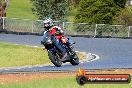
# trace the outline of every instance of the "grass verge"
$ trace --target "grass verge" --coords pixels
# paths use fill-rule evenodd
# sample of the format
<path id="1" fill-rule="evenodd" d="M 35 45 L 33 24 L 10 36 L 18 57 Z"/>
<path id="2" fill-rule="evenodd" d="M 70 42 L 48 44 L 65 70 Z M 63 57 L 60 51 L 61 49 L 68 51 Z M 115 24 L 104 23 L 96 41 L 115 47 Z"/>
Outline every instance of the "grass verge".
<path id="1" fill-rule="evenodd" d="M 48 58 L 47 52 L 46 50 L 42 50 L 42 48 L 37 48 L 25 46 L 19 45 L 8 44 L 4 43 L 0 43 L 0 67 L 4 67 L 17 66 L 33 65 L 41 64 L 50 63 L 50 60 Z"/>

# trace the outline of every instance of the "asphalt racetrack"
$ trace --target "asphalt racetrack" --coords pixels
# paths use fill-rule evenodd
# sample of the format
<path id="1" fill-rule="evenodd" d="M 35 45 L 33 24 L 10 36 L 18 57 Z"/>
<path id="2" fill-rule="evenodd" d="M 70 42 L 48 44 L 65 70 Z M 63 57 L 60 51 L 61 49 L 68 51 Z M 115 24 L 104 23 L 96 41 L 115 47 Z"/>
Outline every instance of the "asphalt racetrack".
<path id="1" fill-rule="evenodd" d="M 89 62 L 81 63 L 80 62 L 79 66 L 85 69 L 101 69 L 118 68 L 132 68 L 132 39 L 127 39 L 109 38 L 90 38 L 76 37 L 72 37 L 72 38 L 76 43 L 74 46 L 76 50 L 85 52 L 89 53 L 93 53 L 99 55 L 100 58 L 97 60 Z M 25 45 L 38 46 L 42 47 L 41 43 L 40 45 L 41 36 L 29 35 L 24 35 L 6 34 L 0 34 L 0 42 L 4 42 L 8 43 L 19 44 Z M 72 66 L 71 64 L 67 64 L 60 67 L 56 67 L 52 65 L 42 66 L 24 67 L 8 69 L 0 69 L 0 72 L 7 71 L 11 72 L 16 71 L 47 71 L 52 70 L 50 71 L 59 70 L 75 70 L 79 67 L 77 66 Z"/>

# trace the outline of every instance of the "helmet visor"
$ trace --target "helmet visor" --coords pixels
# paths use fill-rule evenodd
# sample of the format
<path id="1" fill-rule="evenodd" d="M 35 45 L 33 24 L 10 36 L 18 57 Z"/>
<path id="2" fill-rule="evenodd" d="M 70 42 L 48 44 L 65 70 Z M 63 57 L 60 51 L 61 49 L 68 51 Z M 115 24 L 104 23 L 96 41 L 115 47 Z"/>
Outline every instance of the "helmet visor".
<path id="1" fill-rule="evenodd" d="M 49 27 L 49 24 L 48 23 L 44 23 L 44 27 Z"/>

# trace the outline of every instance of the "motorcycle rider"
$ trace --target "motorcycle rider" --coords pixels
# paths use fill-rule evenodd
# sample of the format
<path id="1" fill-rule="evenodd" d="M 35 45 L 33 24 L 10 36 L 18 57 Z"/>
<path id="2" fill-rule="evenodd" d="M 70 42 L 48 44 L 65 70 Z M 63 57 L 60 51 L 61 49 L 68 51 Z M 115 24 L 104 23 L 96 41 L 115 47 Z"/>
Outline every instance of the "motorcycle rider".
<path id="1" fill-rule="evenodd" d="M 54 37 L 54 43 L 61 52 L 62 54 L 61 60 L 62 58 L 62 60 L 66 58 L 67 54 L 66 49 L 62 47 L 61 43 L 60 45 L 60 40 L 62 43 L 61 39 L 62 40 L 63 37 L 64 39 L 64 33 L 62 29 L 60 29 L 62 28 L 58 26 L 54 26 L 53 21 L 51 18 L 45 18 L 47 19 L 43 20 L 43 24 L 46 31 L 48 31 L 50 35 Z M 43 41 L 42 42 L 41 40 L 41 44 L 43 44 Z M 43 36 L 42 35 L 42 40 L 43 40 Z"/>

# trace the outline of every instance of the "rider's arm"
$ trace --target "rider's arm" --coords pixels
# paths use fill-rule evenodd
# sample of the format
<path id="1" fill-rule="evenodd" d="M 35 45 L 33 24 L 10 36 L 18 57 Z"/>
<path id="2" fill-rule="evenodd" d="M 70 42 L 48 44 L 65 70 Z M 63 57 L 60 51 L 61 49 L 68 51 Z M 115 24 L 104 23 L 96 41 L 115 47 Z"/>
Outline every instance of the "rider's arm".
<path id="1" fill-rule="evenodd" d="M 59 27 L 57 25 L 56 29 L 56 33 L 54 34 L 58 35 L 60 34 L 64 35 L 64 34 L 63 30 Z"/>

